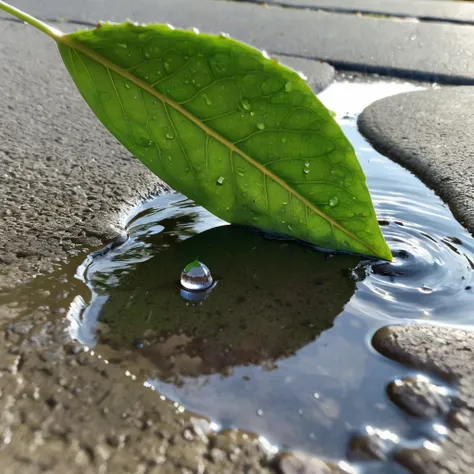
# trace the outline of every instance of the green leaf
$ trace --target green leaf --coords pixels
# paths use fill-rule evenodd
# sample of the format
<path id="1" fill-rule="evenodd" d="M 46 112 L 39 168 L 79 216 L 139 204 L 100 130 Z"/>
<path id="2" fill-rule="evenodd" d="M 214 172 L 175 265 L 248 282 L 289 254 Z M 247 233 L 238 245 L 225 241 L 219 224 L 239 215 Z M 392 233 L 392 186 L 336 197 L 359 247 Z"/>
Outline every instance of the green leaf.
<path id="1" fill-rule="evenodd" d="M 194 268 L 198 268 L 201 267 L 201 263 L 196 259 L 194 261 L 186 265 L 184 269 L 184 272 L 188 272 Z"/>
<path id="2" fill-rule="evenodd" d="M 83 97 L 100 120 L 119 141 L 152 171 L 176 190 L 184 194 L 228 222 L 255 227 L 265 231 L 283 234 L 323 247 L 373 256 L 391 260 L 392 256 L 379 228 L 364 175 L 352 146 L 327 109 L 323 106 L 300 76 L 255 49 L 226 37 L 179 30 L 163 25 L 99 24 L 97 28 L 64 35 L 49 32 L 32 21 L 10 11 L 44 31 L 55 39 L 67 68 Z"/>

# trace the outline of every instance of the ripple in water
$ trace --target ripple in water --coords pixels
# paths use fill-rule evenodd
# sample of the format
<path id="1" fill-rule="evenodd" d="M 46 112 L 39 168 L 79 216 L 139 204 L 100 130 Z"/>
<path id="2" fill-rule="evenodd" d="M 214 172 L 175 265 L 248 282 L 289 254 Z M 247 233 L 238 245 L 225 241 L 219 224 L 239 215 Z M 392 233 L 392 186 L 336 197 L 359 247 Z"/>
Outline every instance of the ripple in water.
<path id="1" fill-rule="evenodd" d="M 373 150 L 357 132 L 355 117 L 364 105 L 382 96 L 414 88 L 405 84 L 334 84 L 321 95 L 324 103 L 338 114 L 341 125 L 355 147 L 366 175 L 382 230 L 394 254 L 395 261 L 371 263 L 349 255 L 331 255 L 291 242 L 265 239 L 262 235 L 229 226 L 180 195 L 161 196 L 140 206 L 128 223 L 129 241 L 105 254 L 87 260 L 81 268 L 82 276 L 94 295 L 82 314 L 69 312 L 70 330 L 74 338 L 101 351 L 115 351 L 139 381 L 192 410 L 212 418 L 222 427 L 238 427 L 262 434 L 281 448 L 301 449 L 326 458 L 345 459 L 350 439 L 363 440 L 357 445 L 373 455 L 386 439 L 399 442 L 414 447 L 439 438 L 445 414 L 421 420 L 403 412 L 387 398 L 387 389 L 393 381 L 418 377 L 415 373 L 378 355 L 368 343 L 375 331 L 385 324 L 418 319 L 454 324 L 472 324 L 474 320 L 469 308 L 474 304 L 473 275 L 474 250 L 472 238 L 454 218 L 446 205 L 413 175 Z M 186 303 L 180 296 L 178 282 L 183 266 L 196 259 L 206 264 L 219 284 L 201 305 Z M 379 466 L 369 472 L 400 472 L 396 466 Z M 347 110 L 352 98 L 367 100 Z M 442 382 L 431 377 L 432 386 L 443 386 Z"/>

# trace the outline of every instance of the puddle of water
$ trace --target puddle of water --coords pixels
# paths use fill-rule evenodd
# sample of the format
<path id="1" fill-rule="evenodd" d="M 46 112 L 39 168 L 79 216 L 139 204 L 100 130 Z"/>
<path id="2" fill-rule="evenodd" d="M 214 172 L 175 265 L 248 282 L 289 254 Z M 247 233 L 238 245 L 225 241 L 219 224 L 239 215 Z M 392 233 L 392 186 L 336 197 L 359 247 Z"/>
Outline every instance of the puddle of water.
<path id="1" fill-rule="evenodd" d="M 373 150 L 357 132 L 355 117 L 365 105 L 380 97 L 415 88 L 406 84 L 340 84 L 331 85 L 320 98 L 335 113 L 356 150 L 367 177 L 382 230 L 395 256 L 393 263 L 368 264 L 353 256 L 328 254 L 291 242 L 270 240 L 241 228 L 229 226 L 180 195 L 161 196 L 140 206 L 128 222 L 129 241 L 106 254 L 85 260 L 80 272 L 93 295 L 90 305 L 68 313 L 71 335 L 88 346 L 111 347 L 129 357 L 129 370 L 142 382 L 183 406 L 213 419 L 221 427 L 237 427 L 257 432 L 282 449 L 301 449 L 326 458 L 346 458 L 350 436 L 369 427 L 391 431 L 411 446 L 419 446 L 424 439 L 438 439 L 443 417 L 419 421 L 388 400 L 386 389 L 392 380 L 417 375 L 377 354 L 369 344 L 373 333 L 385 324 L 415 319 L 467 324 L 474 323 L 470 309 L 474 303 L 474 241 L 437 196 L 410 173 Z M 177 285 L 183 266 L 196 259 L 206 263 L 219 284 L 201 305 L 191 305 L 182 299 Z M 389 472 L 387 465 L 377 472 Z"/>

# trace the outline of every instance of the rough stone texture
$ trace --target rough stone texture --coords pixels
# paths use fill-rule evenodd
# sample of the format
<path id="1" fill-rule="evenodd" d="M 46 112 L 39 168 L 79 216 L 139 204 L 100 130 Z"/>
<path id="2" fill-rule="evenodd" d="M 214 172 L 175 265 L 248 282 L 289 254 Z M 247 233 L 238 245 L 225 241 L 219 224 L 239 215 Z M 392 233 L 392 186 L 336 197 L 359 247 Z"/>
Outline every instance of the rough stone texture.
<path id="1" fill-rule="evenodd" d="M 158 3 L 154 0 L 139 0 L 132 2 L 128 0 L 84 0 L 76 2 L 64 2 L 60 0 L 16 0 L 17 6 L 43 18 L 65 18 L 71 21 L 93 24 L 99 20 L 122 21 L 127 18 L 142 22 L 167 22 L 180 27 L 195 27 L 210 32 L 225 31 L 235 38 L 248 42 L 273 54 L 282 54 L 323 60 L 339 68 L 381 73 L 426 80 L 433 80 L 456 84 L 465 83 L 474 83 L 474 63 L 470 55 L 474 48 L 474 28 L 469 26 L 433 23 L 400 21 L 352 15 L 273 7 L 266 8 L 247 3 L 205 0 L 162 0 Z"/>
<path id="2" fill-rule="evenodd" d="M 210 474 L 237 473 L 268 474 L 271 469 L 264 467 L 272 460 L 256 439 L 244 433 L 230 431 L 214 436 L 209 434 L 209 424 L 177 409 L 171 402 L 163 401 L 140 380 L 125 376 L 125 367 L 116 359 L 106 363 L 106 359 L 69 342 L 62 320 L 47 322 L 51 317 L 47 308 L 30 313 L 30 323 L 14 325 L 0 332 L 0 453 L 3 474 L 71 473 L 113 473 L 168 474 L 175 473 Z"/>
<path id="3" fill-rule="evenodd" d="M 469 231 L 474 232 L 474 212 L 472 203 L 474 199 L 474 145 L 472 135 L 474 127 L 474 87 L 459 87 L 402 94 L 377 101 L 367 108 L 359 117 L 358 124 L 360 130 L 376 149 L 411 170 L 429 186 L 433 188 L 451 208 L 456 217 Z"/>
<path id="4" fill-rule="evenodd" d="M 264 3 L 269 5 L 286 7 L 328 11 L 329 12 L 334 12 L 357 13 L 406 18 L 415 18 L 426 21 L 446 21 L 460 23 L 474 23 L 474 5 L 468 2 L 450 1 L 439 0 L 435 2 L 428 0 L 320 0 L 240 0 L 259 4 Z"/>
<path id="5" fill-rule="evenodd" d="M 387 357 L 420 370 L 427 371 L 455 385 L 458 391 L 455 405 L 448 418 L 451 428 L 446 440 L 442 445 L 442 451 L 438 452 L 427 449 L 421 449 L 413 451 L 406 450 L 397 455 L 397 460 L 416 473 L 426 473 L 433 474 L 442 473 L 471 474 L 474 463 L 473 427 L 472 418 L 474 407 L 474 333 L 450 328 L 431 326 L 406 325 L 384 328 L 378 331 L 374 338 L 374 345 L 377 350 Z"/>
<path id="6" fill-rule="evenodd" d="M 126 151 L 100 124 L 78 93 L 63 65 L 55 46 L 45 35 L 17 23 L 0 21 L 0 141 L 0 288 L 31 277 L 33 274 L 51 269 L 51 264 L 62 261 L 81 248 L 98 246 L 118 235 L 122 216 L 146 196 L 159 191 L 160 185 L 156 177 Z"/>

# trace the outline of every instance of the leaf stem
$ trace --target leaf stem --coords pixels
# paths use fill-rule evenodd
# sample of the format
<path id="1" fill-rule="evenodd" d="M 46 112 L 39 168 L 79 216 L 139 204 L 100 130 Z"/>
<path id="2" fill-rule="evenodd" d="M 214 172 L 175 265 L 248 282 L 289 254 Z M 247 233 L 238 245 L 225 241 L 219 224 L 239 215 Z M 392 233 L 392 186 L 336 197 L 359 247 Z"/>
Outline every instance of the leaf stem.
<path id="1" fill-rule="evenodd" d="M 63 34 L 62 32 L 50 26 L 36 18 L 5 2 L 0 0 L 0 10 L 3 10 L 8 13 L 25 22 L 41 31 L 49 36 L 56 41 L 59 41 Z"/>

